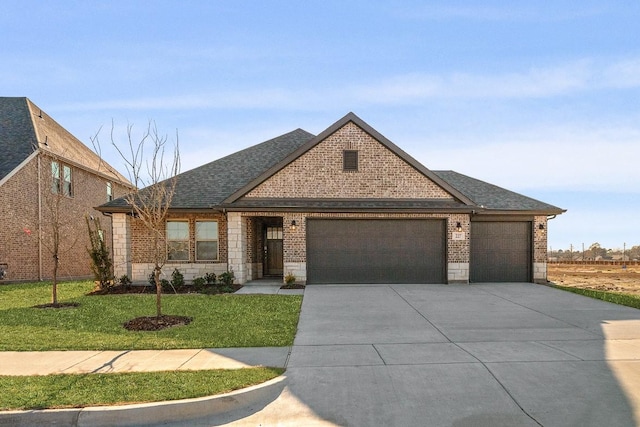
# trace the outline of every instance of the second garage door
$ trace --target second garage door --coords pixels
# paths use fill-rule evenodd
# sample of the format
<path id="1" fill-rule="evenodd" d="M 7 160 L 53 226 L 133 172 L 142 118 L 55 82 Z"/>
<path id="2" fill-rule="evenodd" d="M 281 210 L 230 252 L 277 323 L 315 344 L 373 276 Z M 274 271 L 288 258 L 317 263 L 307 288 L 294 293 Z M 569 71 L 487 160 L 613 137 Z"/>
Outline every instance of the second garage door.
<path id="1" fill-rule="evenodd" d="M 531 238 L 531 222 L 471 222 L 471 248 L 470 281 L 475 282 L 531 282 L 532 249 Z"/>
<path id="2" fill-rule="evenodd" d="M 307 282 L 311 284 L 384 283 L 445 283 L 446 244 L 445 220 L 421 220 L 417 219 L 397 220 L 341 220 L 307 219 Z"/>

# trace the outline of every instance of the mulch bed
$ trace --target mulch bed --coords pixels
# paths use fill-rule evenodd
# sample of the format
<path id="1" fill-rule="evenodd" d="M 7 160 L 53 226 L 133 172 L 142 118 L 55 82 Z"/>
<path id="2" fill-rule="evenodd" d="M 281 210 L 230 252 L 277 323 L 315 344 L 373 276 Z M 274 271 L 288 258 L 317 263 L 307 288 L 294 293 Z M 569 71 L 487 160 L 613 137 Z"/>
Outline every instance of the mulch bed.
<path id="1" fill-rule="evenodd" d="M 194 294 L 198 293 L 203 294 L 215 294 L 232 293 L 242 288 L 242 285 L 233 284 L 229 289 L 216 285 L 212 285 L 197 289 L 193 286 L 189 285 L 169 289 L 168 291 L 162 290 L 162 294 Z M 108 295 L 131 294 L 155 294 L 156 290 L 155 286 L 147 285 L 134 285 L 130 286 L 113 286 L 102 289 L 97 289 L 86 295 Z"/>
<path id="2" fill-rule="evenodd" d="M 139 317 L 128 321 L 123 325 L 125 329 L 132 331 L 156 331 L 166 329 L 171 327 L 187 325 L 194 319 L 186 316 L 180 316 L 164 315 L 160 317 L 153 316 L 143 317 Z"/>
<path id="3" fill-rule="evenodd" d="M 305 289 L 305 285 L 299 284 L 294 284 L 288 285 L 286 284 L 282 286 L 281 285 L 280 289 Z"/>
<path id="4" fill-rule="evenodd" d="M 76 302 L 67 302 L 63 303 L 58 303 L 56 304 L 50 303 L 33 306 L 33 308 L 48 309 L 57 309 L 74 308 L 79 306 L 80 304 Z"/>

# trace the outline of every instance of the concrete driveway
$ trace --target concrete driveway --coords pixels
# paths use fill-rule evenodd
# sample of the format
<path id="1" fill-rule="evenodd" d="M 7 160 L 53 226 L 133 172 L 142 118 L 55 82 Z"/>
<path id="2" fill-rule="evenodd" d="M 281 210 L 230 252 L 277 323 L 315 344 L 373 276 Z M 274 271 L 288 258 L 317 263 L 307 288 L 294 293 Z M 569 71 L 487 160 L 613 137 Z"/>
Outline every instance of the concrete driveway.
<path id="1" fill-rule="evenodd" d="M 212 420 L 203 420 L 202 425 L 367 426 L 632 426 L 640 424 L 640 311 L 533 284 L 484 284 L 469 285 L 308 286 L 305 293 L 298 333 L 288 363 L 286 386 L 271 401 Z"/>

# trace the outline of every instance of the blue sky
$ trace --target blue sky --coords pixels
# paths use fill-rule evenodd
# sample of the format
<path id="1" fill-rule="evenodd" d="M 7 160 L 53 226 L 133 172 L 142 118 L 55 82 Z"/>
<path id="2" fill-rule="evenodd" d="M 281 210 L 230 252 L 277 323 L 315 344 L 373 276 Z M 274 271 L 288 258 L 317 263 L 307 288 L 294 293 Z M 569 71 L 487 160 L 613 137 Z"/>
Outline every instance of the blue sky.
<path id="1" fill-rule="evenodd" d="M 3 0 L 0 7 L 0 96 L 27 96 L 85 143 L 102 127 L 102 155 L 124 173 L 123 163 L 107 142 L 112 119 L 120 131 L 130 122 L 139 130 L 152 118 L 163 133 L 179 134 L 183 171 L 300 127 L 317 134 L 351 110 L 430 169 L 455 170 L 569 210 L 549 223 L 549 246 L 555 249 L 597 242 L 606 248 L 640 245 L 640 31 L 640 1 L 386 1 L 58 1 Z"/>

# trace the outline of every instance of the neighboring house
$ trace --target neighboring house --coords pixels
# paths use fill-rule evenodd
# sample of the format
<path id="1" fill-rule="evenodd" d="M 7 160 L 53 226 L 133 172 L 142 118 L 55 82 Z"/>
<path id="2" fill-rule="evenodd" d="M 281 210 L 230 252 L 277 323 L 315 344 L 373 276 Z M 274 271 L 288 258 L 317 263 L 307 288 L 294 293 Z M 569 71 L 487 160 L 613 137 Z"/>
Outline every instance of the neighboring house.
<path id="1" fill-rule="evenodd" d="M 207 272 L 233 270 L 239 283 L 271 276 L 280 278 L 290 272 L 307 284 L 338 283 L 445 283 L 546 281 L 547 245 L 547 220 L 564 210 L 455 172 L 429 170 L 351 112 L 317 136 L 299 129 L 186 172 L 179 175 L 165 234 L 169 260 L 162 274 L 169 276 L 176 267 L 189 279 Z M 126 274 L 135 281 L 146 281 L 153 265 L 144 228 L 130 215 L 131 209 L 122 197 L 97 208 L 113 217 L 116 275 Z"/>
<path id="2" fill-rule="evenodd" d="M 52 278 L 53 255 L 51 242 L 55 223 L 60 234 L 59 266 L 58 279 L 82 278 L 91 276 L 90 259 L 87 251 L 89 240 L 85 215 L 100 216 L 105 238 L 111 239 L 111 222 L 92 207 L 126 194 L 132 188 L 127 179 L 101 160 L 98 155 L 84 145 L 26 97 L 0 97 L 0 265 L 5 272 L 4 281 L 34 281 Z"/>

